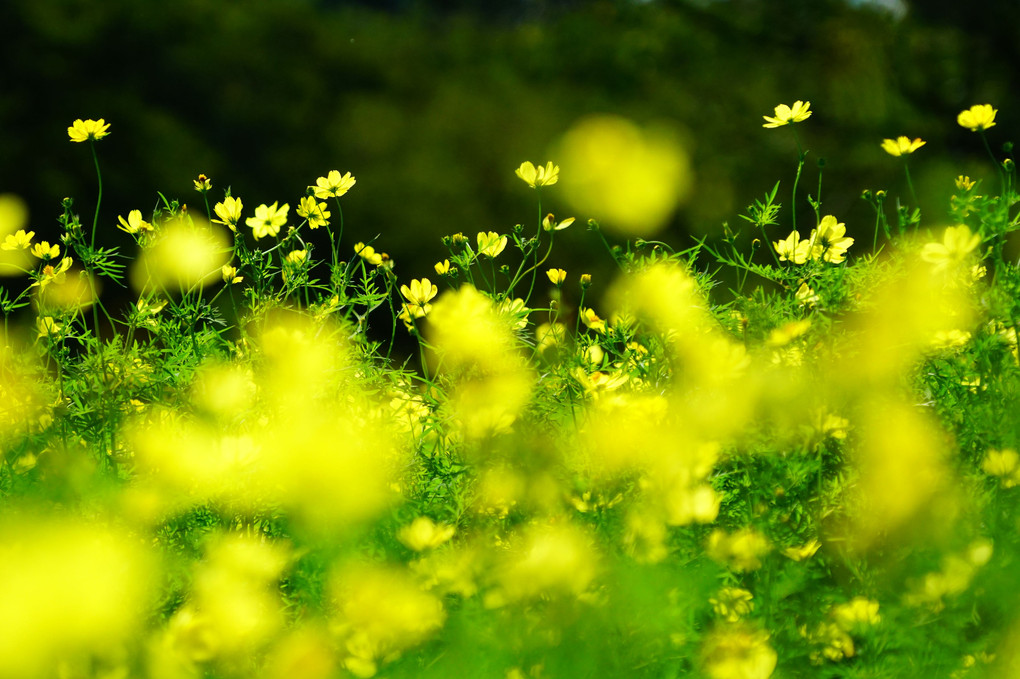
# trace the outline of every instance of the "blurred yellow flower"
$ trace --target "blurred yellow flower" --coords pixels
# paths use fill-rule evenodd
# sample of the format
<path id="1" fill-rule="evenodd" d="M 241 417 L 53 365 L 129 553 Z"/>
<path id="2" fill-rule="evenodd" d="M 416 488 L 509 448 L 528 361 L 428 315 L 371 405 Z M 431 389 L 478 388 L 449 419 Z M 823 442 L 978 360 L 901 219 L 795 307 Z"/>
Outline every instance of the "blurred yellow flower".
<path id="1" fill-rule="evenodd" d="M 957 119 L 959 125 L 973 131 L 977 131 L 987 129 L 995 125 L 995 118 L 997 111 L 988 103 L 983 105 L 974 105 L 970 109 L 960 112 Z"/>
<path id="2" fill-rule="evenodd" d="M 149 231 L 153 230 L 152 225 L 142 219 L 141 211 L 136 209 L 129 212 L 127 221 L 122 216 L 118 216 L 118 228 L 130 234 L 135 234 L 141 231 Z"/>
<path id="3" fill-rule="evenodd" d="M 971 180 L 970 176 L 960 175 L 955 179 L 955 185 L 958 189 L 966 191 L 970 191 L 976 185 L 976 181 Z"/>
<path id="4" fill-rule="evenodd" d="M 493 258 L 497 257 L 505 248 L 507 241 L 507 236 L 501 236 L 495 232 L 480 232 L 477 234 L 478 256 L 484 255 Z"/>
<path id="5" fill-rule="evenodd" d="M 525 161 L 514 173 L 532 188 L 537 188 L 554 184 L 558 182 L 559 167 L 548 161 L 545 166 L 536 166 L 529 161 Z"/>
<path id="6" fill-rule="evenodd" d="M 804 102 L 799 100 L 794 103 L 792 107 L 782 104 L 775 107 L 775 117 L 762 116 L 767 122 L 762 126 L 766 128 L 773 128 L 803 121 L 810 117 L 812 113 L 809 109 L 810 105 L 810 101 Z"/>
<path id="7" fill-rule="evenodd" d="M 932 242 L 925 244 L 921 251 L 921 259 L 934 265 L 936 271 L 944 270 L 965 260 L 969 254 L 981 243 L 980 234 L 973 234 L 965 224 L 953 227 L 947 227 L 943 233 L 942 243 Z"/>
<path id="8" fill-rule="evenodd" d="M 60 252 L 60 247 L 56 244 L 51 245 L 46 241 L 42 241 L 34 245 L 31 250 L 32 255 L 40 259 L 47 260 L 47 261 L 58 257 Z"/>
<path id="9" fill-rule="evenodd" d="M 552 268 L 546 271 L 546 274 L 553 285 L 560 286 L 564 282 L 567 273 L 564 269 Z"/>
<path id="10" fill-rule="evenodd" d="M 316 186 L 308 186 L 312 190 L 316 198 L 325 199 L 332 197 L 340 197 L 347 193 L 356 182 L 356 180 L 349 171 L 342 176 L 338 170 L 331 170 L 326 177 L 319 177 L 316 181 Z"/>
<path id="11" fill-rule="evenodd" d="M 86 120 L 76 119 L 71 127 L 67 128 L 68 133 L 71 141 L 79 143 L 91 140 L 98 140 L 108 135 L 109 124 L 105 123 L 104 119 L 100 118 L 99 120 Z"/>
<path id="12" fill-rule="evenodd" d="M 27 249 L 31 244 L 31 240 L 35 234 L 34 230 L 27 232 L 20 228 L 16 233 L 7 235 L 4 243 L 0 245 L 0 249 L 7 250 L 18 250 Z"/>
<path id="13" fill-rule="evenodd" d="M 263 204 L 257 207 L 255 211 L 255 216 L 247 219 L 246 223 L 253 231 L 253 235 L 256 240 L 266 236 L 276 236 L 286 223 L 289 203 L 278 207 L 276 201 L 270 206 Z"/>
<path id="14" fill-rule="evenodd" d="M 214 211 L 218 218 L 211 221 L 227 226 L 232 231 L 236 231 L 236 227 L 241 217 L 243 206 L 241 199 L 228 196 L 221 202 L 217 203 L 214 207 Z"/>
<path id="15" fill-rule="evenodd" d="M 927 143 L 919 138 L 915 138 L 912 142 L 907 136 L 899 136 L 896 140 L 890 139 L 884 139 L 881 145 L 884 150 L 891 155 L 897 157 L 911 154 L 922 146 Z"/>
<path id="16" fill-rule="evenodd" d="M 751 592 L 742 588 L 724 587 L 714 596 L 709 599 L 715 613 L 728 622 L 736 622 L 750 613 L 754 610 L 753 596 Z"/>
<path id="17" fill-rule="evenodd" d="M 307 220 L 310 228 L 315 229 L 329 224 L 328 218 L 332 215 L 329 211 L 325 209 L 328 206 L 324 203 L 318 203 L 314 197 L 306 196 L 300 200 L 297 210 L 297 214 Z"/>
<path id="18" fill-rule="evenodd" d="M 55 336 L 59 335 L 60 331 L 63 326 L 55 321 L 55 319 L 49 316 L 37 317 L 36 320 L 37 333 L 39 337 Z"/>
<path id="19" fill-rule="evenodd" d="M 818 540 L 813 539 L 799 547 L 790 547 L 783 550 L 782 554 L 791 560 L 799 562 L 812 556 L 817 552 L 821 545 Z"/>
<path id="20" fill-rule="evenodd" d="M 428 517 L 420 516 L 413 520 L 411 524 L 403 527 L 398 533 L 398 539 L 408 548 L 419 552 L 434 548 L 448 541 L 455 533 L 454 526 L 437 524 Z"/>
<path id="21" fill-rule="evenodd" d="M 706 637 L 701 650 L 701 663 L 706 675 L 712 679 L 768 679 L 772 674 L 777 664 L 778 656 L 768 643 L 769 635 L 762 631 L 756 630 L 741 623 L 734 623 L 715 630 Z"/>
<path id="22" fill-rule="evenodd" d="M 832 615 L 836 623 L 842 629 L 849 632 L 864 626 L 871 626 L 879 623 L 881 619 L 879 612 L 879 603 L 864 597 L 856 597 L 850 601 L 835 607 L 832 611 Z"/>

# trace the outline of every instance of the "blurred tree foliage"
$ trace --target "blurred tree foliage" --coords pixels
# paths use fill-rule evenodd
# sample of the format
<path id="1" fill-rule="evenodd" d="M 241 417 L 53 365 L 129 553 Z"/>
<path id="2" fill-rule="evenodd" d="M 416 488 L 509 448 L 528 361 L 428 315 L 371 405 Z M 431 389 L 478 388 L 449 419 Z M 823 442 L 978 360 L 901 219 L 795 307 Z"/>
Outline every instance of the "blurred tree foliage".
<path id="1" fill-rule="evenodd" d="M 929 140 L 910 164 L 928 224 L 942 222 L 956 173 L 992 174 L 979 142 L 954 122 L 957 111 L 986 101 L 1001 110 L 992 139 L 1002 143 L 1020 118 L 1016 95 L 1018 3 L 1004 1 L 973 6 L 929 0 L 911 2 L 902 19 L 872 4 L 853 6 L 839 0 L 515 0 L 493 4 L 456 0 L 394 0 L 353 3 L 336 0 L 192 0 L 141 4 L 133 0 L 6 0 L 1 6 L 0 191 L 19 193 L 29 202 L 33 229 L 50 236 L 62 196 L 75 196 L 82 215 L 94 207 L 94 177 L 88 152 L 67 142 L 66 127 L 76 118 L 104 118 L 113 126 L 100 148 L 106 190 L 102 218 L 111 243 L 120 238 L 115 217 L 156 205 L 158 190 L 199 207 L 190 181 L 201 172 L 213 178 L 215 198 L 228 184 L 248 209 L 277 200 L 294 205 L 314 179 L 332 169 L 354 172 L 359 184 L 344 200 L 348 244 L 381 235 L 375 246 L 394 255 L 401 279 L 427 275 L 443 253 L 438 237 L 448 233 L 508 229 L 535 219 L 534 196 L 512 173 L 521 160 L 546 161 L 550 144 L 578 117 L 595 112 L 619 113 L 641 123 L 666 120 L 681 129 L 693 160 L 696 192 L 663 239 L 686 244 L 682 232 L 714 234 L 780 178 L 783 201 L 788 203 L 797 149 L 787 129 L 764 130 L 760 118 L 777 104 L 810 99 L 815 115 L 799 132 L 810 153 L 801 188 L 817 194 L 817 158 L 826 158 L 822 209 L 869 235 L 873 216 L 859 198 L 862 188 L 887 188 L 892 196 L 906 196 L 901 164 L 879 149 L 882 138 L 904 134 Z M 548 263 L 572 272 L 610 273 L 609 259 L 583 231 L 584 214 L 564 236 L 565 246 Z M 568 216 L 554 192 L 547 207 Z"/>

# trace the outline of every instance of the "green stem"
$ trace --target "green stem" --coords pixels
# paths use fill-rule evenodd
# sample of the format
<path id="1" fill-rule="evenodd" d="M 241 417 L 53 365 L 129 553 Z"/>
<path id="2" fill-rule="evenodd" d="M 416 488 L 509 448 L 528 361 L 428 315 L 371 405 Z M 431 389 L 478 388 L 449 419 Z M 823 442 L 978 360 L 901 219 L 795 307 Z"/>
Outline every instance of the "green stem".
<path id="1" fill-rule="evenodd" d="M 103 191 L 103 184 L 94 140 L 90 139 L 90 147 L 92 154 L 97 175 L 98 189 L 96 205 L 90 242 L 90 248 L 94 248 L 95 238 L 98 225 L 98 221 Z"/>

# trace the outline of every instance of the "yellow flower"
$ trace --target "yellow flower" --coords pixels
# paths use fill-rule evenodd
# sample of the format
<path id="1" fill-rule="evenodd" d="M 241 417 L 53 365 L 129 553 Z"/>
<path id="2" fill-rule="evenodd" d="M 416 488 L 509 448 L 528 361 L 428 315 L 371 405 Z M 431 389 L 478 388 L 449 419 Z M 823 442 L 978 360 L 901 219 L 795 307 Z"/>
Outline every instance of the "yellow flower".
<path id="1" fill-rule="evenodd" d="M 50 283 L 62 284 L 66 278 L 66 273 L 74 263 L 71 257 L 64 257 L 57 266 L 47 265 L 43 267 L 40 277 L 35 284 L 43 288 Z"/>
<path id="2" fill-rule="evenodd" d="M 39 337 L 54 336 L 58 335 L 62 327 L 62 325 L 58 323 L 50 316 L 36 317 L 36 325 Z"/>
<path id="3" fill-rule="evenodd" d="M 944 270 L 965 260 L 970 252 L 974 250 L 979 244 L 981 239 L 979 234 L 973 234 L 965 224 L 954 227 L 948 227 L 944 230 L 942 243 L 933 242 L 925 244 L 921 251 L 921 259 L 933 264 L 936 271 Z"/>
<path id="4" fill-rule="evenodd" d="M 477 236 L 478 252 L 479 256 L 484 255 L 493 258 L 497 257 L 505 248 L 507 241 L 507 236 L 501 236 L 495 232 L 479 232 Z"/>
<path id="5" fill-rule="evenodd" d="M 814 555 L 822 545 L 818 540 L 812 539 L 800 547 L 790 547 L 783 550 L 782 554 L 791 560 L 799 562 Z"/>
<path id="6" fill-rule="evenodd" d="M 211 221 L 226 225 L 232 231 L 236 231 L 236 227 L 241 217 L 243 206 L 241 199 L 228 196 L 221 202 L 217 203 L 214 207 L 214 212 L 219 218 Z"/>
<path id="7" fill-rule="evenodd" d="M 955 183 L 956 187 L 961 190 L 965 191 L 969 191 L 975 187 L 976 182 L 972 180 L 969 176 L 961 175 L 956 178 Z"/>
<path id="8" fill-rule="evenodd" d="M 810 102 L 803 102 L 799 100 L 794 103 L 792 107 L 782 104 L 775 107 L 775 117 L 762 116 L 767 122 L 762 126 L 766 128 L 773 128 L 803 121 L 810 117 L 812 112 L 809 110 Z"/>
<path id="9" fill-rule="evenodd" d="M 832 611 L 833 618 L 837 625 L 845 631 L 849 632 L 864 626 L 872 626 L 878 624 L 881 620 L 879 613 L 879 603 L 864 597 L 856 597 L 849 602 L 836 606 Z"/>
<path id="10" fill-rule="evenodd" d="M 574 223 L 575 218 L 571 217 L 565 219 L 561 222 L 556 222 L 554 215 L 550 213 L 543 219 L 542 226 L 545 231 L 557 231 L 565 229 Z"/>
<path id="11" fill-rule="evenodd" d="M 537 188 L 550 185 L 557 183 L 558 179 L 559 167 L 548 161 L 545 166 L 536 166 L 529 161 L 525 161 L 520 167 L 515 170 L 515 174 L 532 188 Z"/>
<path id="12" fill-rule="evenodd" d="M 768 679 L 773 673 L 778 661 L 778 656 L 768 643 L 769 635 L 762 631 L 756 630 L 741 623 L 734 623 L 715 630 L 705 638 L 701 651 L 701 663 L 705 674 L 711 679 Z"/>
<path id="13" fill-rule="evenodd" d="M 983 471 L 990 475 L 1005 477 L 1014 473 L 1020 464 L 1020 456 L 1015 450 L 1009 449 L 1001 450 L 989 450 L 982 461 L 981 466 Z"/>
<path id="14" fill-rule="evenodd" d="M 4 243 L 0 245 L 0 249 L 7 250 L 18 250 L 27 249 L 31 244 L 31 240 L 35 234 L 34 230 L 27 232 L 20 228 L 16 233 L 7 235 Z"/>
<path id="15" fill-rule="evenodd" d="M 602 319 L 590 308 L 582 308 L 580 312 L 581 314 L 581 319 L 585 326 L 600 333 L 606 333 L 606 322 Z"/>
<path id="16" fill-rule="evenodd" d="M 994 120 L 997 112 L 989 103 L 982 105 L 975 105 L 959 114 L 957 120 L 959 125 L 974 131 L 988 129 L 996 124 Z"/>
<path id="17" fill-rule="evenodd" d="M 550 268 L 546 273 L 551 282 L 558 287 L 564 282 L 566 275 L 566 270 L 555 268 Z"/>
<path id="18" fill-rule="evenodd" d="M 263 204 L 257 207 L 255 211 L 255 216 L 246 220 L 246 224 L 253 229 L 253 236 L 257 240 L 265 236 L 276 236 L 287 221 L 287 214 L 289 210 L 289 204 L 284 204 L 278 208 L 276 201 L 270 206 Z"/>
<path id="19" fill-rule="evenodd" d="M 152 225 L 142 219 L 141 211 L 136 209 L 129 212 L 127 221 L 122 216 L 118 216 L 119 223 L 118 228 L 130 234 L 135 234 L 141 231 L 149 231 L 153 230 Z"/>
<path id="20" fill-rule="evenodd" d="M 347 193 L 356 182 L 356 180 L 349 171 L 342 176 L 338 170 L 331 170 L 326 177 L 319 177 L 316 181 L 316 186 L 308 186 L 312 190 L 316 198 L 325 199 L 332 197 L 340 197 Z"/>
<path id="21" fill-rule="evenodd" d="M 67 129 L 71 141 L 79 143 L 91 140 L 98 140 L 108 135 L 107 130 L 109 126 L 102 118 L 97 121 L 89 119 L 84 121 L 80 119 L 75 120 L 72 126 Z"/>
<path id="22" fill-rule="evenodd" d="M 899 136 L 896 140 L 890 139 L 885 139 L 881 145 L 884 150 L 891 155 L 897 157 L 911 154 L 922 146 L 927 143 L 919 138 L 915 138 L 912 142 L 907 136 Z"/>
<path id="23" fill-rule="evenodd" d="M 32 255 L 40 259 L 49 260 L 57 258 L 60 252 L 60 247 L 56 244 L 50 245 L 47 241 L 43 241 L 34 245 L 31 251 Z"/>
<path id="24" fill-rule="evenodd" d="M 405 309 L 410 316 L 414 318 L 421 318 L 427 315 L 431 311 L 432 305 L 428 303 L 438 294 L 438 287 L 430 282 L 427 278 L 417 280 L 412 280 L 410 286 L 405 285 L 401 286 L 400 291 L 408 302 Z"/>
<path id="25" fill-rule="evenodd" d="M 305 250 L 296 250 L 291 252 L 285 257 L 285 261 L 290 264 L 295 266 L 299 266 L 307 261 L 308 252 Z"/>
<path id="26" fill-rule="evenodd" d="M 381 253 L 377 253 L 372 246 L 359 242 L 354 247 L 355 253 L 371 264 L 377 266 L 381 264 L 383 260 Z"/>
<path id="27" fill-rule="evenodd" d="M 828 215 L 823 217 L 817 229 L 813 231 L 809 240 L 811 247 L 810 255 L 813 260 L 821 258 L 830 263 L 840 263 L 844 261 L 845 252 L 855 239 L 845 236 L 846 229 L 844 223 L 838 223 L 834 216 Z"/>
<path id="28" fill-rule="evenodd" d="M 438 525 L 427 517 L 417 517 L 412 523 L 402 528 L 398 534 L 399 540 L 410 549 L 419 552 L 434 548 L 448 541 L 455 534 L 455 527 L 447 525 Z"/>
<path id="29" fill-rule="evenodd" d="M 451 268 L 449 260 L 445 259 L 443 262 L 434 264 L 434 268 L 438 276 L 439 275 L 445 275 L 449 273 Z"/>
<path id="30" fill-rule="evenodd" d="M 709 599 L 715 613 L 728 622 L 736 622 L 741 618 L 749 614 L 754 608 L 752 592 L 744 589 L 731 587 L 724 587 L 714 596 Z"/>
<path id="31" fill-rule="evenodd" d="M 811 247 L 810 241 L 800 241 L 799 234 L 797 231 L 793 231 L 786 239 L 777 242 L 773 242 L 774 247 L 779 256 L 779 261 L 790 261 L 796 264 L 803 264 L 807 261 Z"/>
<path id="32" fill-rule="evenodd" d="M 195 190 L 203 194 L 212 189 L 211 180 L 206 175 L 200 174 L 196 180 L 193 180 Z"/>
<path id="33" fill-rule="evenodd" d="M 307 220 L 310 228 L 315 229 L 329 224 L 328 220 L 331 215 L 329 211 L 325 209 L 328 206 L 324 203 L 318 203 L 312 196 L 306 196 L 301 199 L 296 213 Z"/>
<path id="34" fill-rule="evenodd" d="M 229 265 L 224 265 L 221 270 L 222 278 L 225 283 L 230 284 L 234 284 L 242 282 L 243 278 L 237 274 L 237 268 Z"/>

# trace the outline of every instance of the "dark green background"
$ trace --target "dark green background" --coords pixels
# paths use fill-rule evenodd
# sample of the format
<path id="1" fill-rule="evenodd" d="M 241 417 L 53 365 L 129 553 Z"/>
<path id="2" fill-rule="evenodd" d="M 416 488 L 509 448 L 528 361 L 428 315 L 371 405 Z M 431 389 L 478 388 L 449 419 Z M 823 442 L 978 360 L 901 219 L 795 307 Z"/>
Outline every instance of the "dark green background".
<path id="1" fill-rule="evenodd" d="M 787 204 L 797 155 L 789 129 L 765 130 L 761 118 L 777 104 L 810 99 L 814 115 L 797 129 L 810 153 L 801 188 L 815 194 L 818 157 L 825 157 L 824 210 L 846 222 L 850 234 L 870 239 L 873 216 L 859 197 L 863 188 L 887 188 L 893 198 L 906 195 L 901 164 L 879 149 L 882 138 L 905 134 L 929 141 L 910 162 L 927 226 L 942 225 L 955 174 L 993 175 L 979 137 L 955 124 L 957 112 L 979 102 L 1001 109 L 990 139 L 997 150 L 1017 126 L 1020 2 L 908 2 L 905 18 L 835 0 L 650 1 L 338 2 L 303 0 L 102 0 L 5 0 L 0 6 L 0 131 L 0 192 L 15 192 L 29 201 L 33 230 L 54 237 L 61 197 L 72 196 L 87 222 L 94 208 L 95 180 L 87 145 L 69 144 L 65 129 L 76 118 L 106 118 L 112 134 L 99 145 L 106 187 L 98 242 L 123 243 L 116 216 L 155 207 L 157 189 L 199 208 L 191 182 L 201 171 L 212 177 L 216 199 L 228 184 L 244 200 L 248 217 L 259 203 L 288 202 L 294 209 L 306 186 L 331 169 L 353 172 L 359 183 L 343 201 L 347 226 L 344 247 L 381 234 L 376 246 L 394 256 L 401 281 L 432 273 L 432 263 L 442 258 L 441 234 L 508 229 L 535 217 L 534 195 L 512 173 L 521 160 L 547 161 L 549 145 L 579 116 L 597 111 L 622 114 L 642 123 L 665 119 L 685 131 L 694 163 L 696 192 L 662 238 L 684 246 L 687 232 L 715 234 L 778 179 Z M 611 263 L 580 223 L 567 232 L 549 264 L 607 279 Z M 554 188 L 545 207 L 567 216 Z"/>

